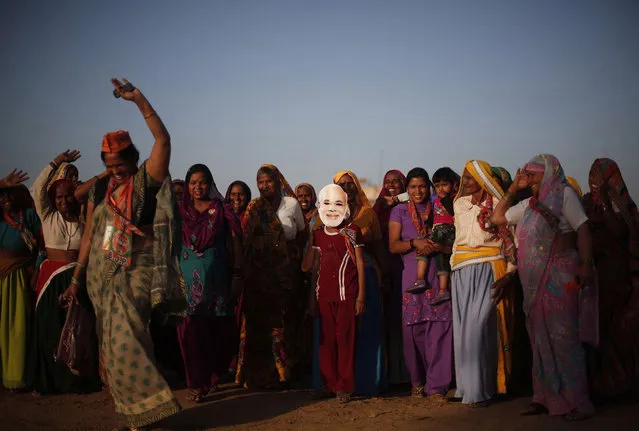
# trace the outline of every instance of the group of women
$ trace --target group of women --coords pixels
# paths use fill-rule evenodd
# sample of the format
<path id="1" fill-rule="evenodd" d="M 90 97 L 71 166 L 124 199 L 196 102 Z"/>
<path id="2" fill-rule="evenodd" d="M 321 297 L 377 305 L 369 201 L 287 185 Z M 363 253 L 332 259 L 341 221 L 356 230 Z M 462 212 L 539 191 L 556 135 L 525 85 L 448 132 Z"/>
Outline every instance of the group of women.
<path id="1" fill-rule="evenodd" d="M 293 189 L 276 166 L 265 164 L 257 170 L 255 200 L 246 182 L 234 181 L 222 196 L 207 165 L 193 164 L 182 181 L 171 181 L 168 171 L 172 143 L 163 123 L 140 89 L 113 79 L 115 94 L 137 106 L 155 140 L 149 159 L 139 165 L 139 154 L 126 131 L 105 134 L 100 152 L 106 171 L 81 184 L 74 163 L 81 154 L 69 150 L 56 157 L 36 178 L 31 195 L 22 184 L 28 177 L 16 170 L 0 181 L 0 356 L 3 387 L 15 390 L 26 388 L 39 393 L 96 391 L 102 383 L 111 392 L 116 410 L 126 416 L 128 429 L 146 428 L 181 409 L 156 363 L 148 326 L 152 317 L 175 327 L 191 401 L 200 402 L 233 370 L 235 382 L 249 388 L 282 389 L 312 372 L 314 385 L 321 386 L 317 363 L 318 326 L 312 305 L 314 275 L 301 272 L 301 263 L 311 229 L 319 227 L 315 189 L 306 182 Z M 450 389 L 456 388 L 455 398 L 473 407 L 485 407 L 500 394 L 521 392 L 532 375 L 533 401 L 522 414 L 548 413 L 576 421 L 594 414 L 593 401 L 630 393 L 639 381 L 639 215 L 616 164 L 610 159 L 596 159 L 589 176 L 590 193 L 584 195 L 564 174 L 559 161 L 549 154 L 533 158 L 515 177 L 478 159 L 465 164 L 454 200 L 455 242 L 448 248 L 426 238 L 432 226 L 433 185 L 426 170 L 414 167 L 405 177 L 399 170 L 387 171 L 379 197 L 372 207 L 353 171 L 338 171 L 332 180 L 346 191 L 352 221 L 361 229 L 366 247 L 366 312 L 359 317 L 355 368 L 356 390 L 359 395 L 376 395 L 390 384 L 411 383 L 412 395 L 443 404 Z M 95 347 L 81 372 L 54 358 L 69 308 L 81 307 L 94 316 L 97 338 L 85 341 Z M 440 286 L 435 264 L 428 265 L 429 291 L 416 295 L 405 292 L 416 279 L 416 251 L 431 257 L 440 252 L 451 253 L 451 301 L 430 305 Z M 411 201 L 400 204 L 399 195 L 407 191 Z"/>

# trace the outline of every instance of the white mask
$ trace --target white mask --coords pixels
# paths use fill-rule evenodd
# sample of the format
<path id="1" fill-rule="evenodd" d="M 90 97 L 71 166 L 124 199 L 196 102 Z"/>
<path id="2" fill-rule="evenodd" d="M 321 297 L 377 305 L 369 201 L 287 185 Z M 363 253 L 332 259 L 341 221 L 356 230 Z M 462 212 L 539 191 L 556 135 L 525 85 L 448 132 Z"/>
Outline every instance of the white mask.
<path id="1" fill-rule="evenodd" d="M 335 184 L 330 184 L 321 189 L 318 196 L 318 210 L 319 216 L 324 225 L 330 227 L 337 227 L 341 225 L 343 221 L 350 216 L 350 212 L 348 204 L 348 197 L 341 187 Z"/>

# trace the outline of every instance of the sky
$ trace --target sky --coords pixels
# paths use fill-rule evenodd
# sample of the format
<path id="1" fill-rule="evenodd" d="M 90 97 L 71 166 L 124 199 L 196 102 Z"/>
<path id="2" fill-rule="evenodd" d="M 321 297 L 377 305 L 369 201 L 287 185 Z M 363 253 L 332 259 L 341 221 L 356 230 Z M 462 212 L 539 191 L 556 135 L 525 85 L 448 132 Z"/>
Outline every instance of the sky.
<path id="1" fill-rule="evenodd" d="M 346 168 L 378 185 L 385 170 L 423 167 L 431 173 L 445 165 L 460 172 L 468 159 L 478 158 L 514 172 L 536 153 L 556 154 L 568 175 L 575 176 L 586 190 L 589 167 L 597 156 L 617 160 L 632 195 L 639 199 L 639 1 L 546 0 L 526 1 L 464 0 L 342 0 L 114 1 L 104 2 L 70 1 L 0 0 L 0 77 L 3 87 L 0 101 L 1 151 L 0 176 L 17 167 L 29 171 L 32 181 L 50 160 L 67 148 L 81 150 L 83 157 L 76 163 L 84 179 L 104 170 L 98 153 L 103 134 L 120 129 L 128 130 L 145 159 L 154 141 L 135 105 L 112 96 L 110 77 L 127 78 L 145 94 L 164 121 L 172 137 L 171 175 L 182 179 L 192 163 L 207 163 L 222 194 L 233 179 L 245 180 L 255 192 L 255 173 L 262 163 L 275 163 L 292 185 L 310 181 L 318 189 L 331 182 L 335 172 Z"/>

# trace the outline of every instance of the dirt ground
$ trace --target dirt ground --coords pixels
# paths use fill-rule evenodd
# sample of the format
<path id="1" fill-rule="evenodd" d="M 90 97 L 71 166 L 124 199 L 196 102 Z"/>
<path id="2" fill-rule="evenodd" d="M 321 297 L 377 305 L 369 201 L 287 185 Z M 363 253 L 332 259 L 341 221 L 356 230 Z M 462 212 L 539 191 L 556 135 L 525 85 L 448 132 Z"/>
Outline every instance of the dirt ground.
<path id="1" fill-rule="evenodd" d="M 599 409 L 596 417 L 582 423 L 567 423 L 561 419 L 546 416 L 520 417 L 518 413 L 529 400 L 521 398 L 500 402 L 483 409 L 471 409 L 455 402 L 440 406 L 430 406 L 426 401 L 409 397 L 406 391 L 397 391 L 393 394 L 371 399 L 356 399 L 348 405 L 341 405 L 335 399 L 319 401 L 312 400 L 308 391 L 297 390 L 270 393 L 250 392 L 235 388 L 227 388 L 207 398 L 205 403 L 196 405 L 186 400 L 186 390 L 175 391 L 185 410 L 164 423 L 162 429 L 207 430 L 246 430 L 261 429 L 284 430 L 421 430 L 454 431 L 469 430 L 532 430 L 536 431 L 571 430 L 639 431 L 639 402 L 629 402 Z M 16 394 L 0 390 L 0 430 L 111 430 L 121 424 L 121 419 L 116 415 L 108 392 L 86 395 L 58 395 L 35 397 L 29 394 Z"/>

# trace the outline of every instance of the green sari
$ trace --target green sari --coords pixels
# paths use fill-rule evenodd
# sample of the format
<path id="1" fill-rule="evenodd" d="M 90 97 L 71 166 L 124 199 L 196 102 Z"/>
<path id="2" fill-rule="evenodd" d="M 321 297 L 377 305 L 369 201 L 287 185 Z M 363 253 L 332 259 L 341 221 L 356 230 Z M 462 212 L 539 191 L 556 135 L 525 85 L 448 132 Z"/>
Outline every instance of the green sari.
<path id="1" fill-rule="evenodd" d="M 134 176 L 134 188 L 132 202 L 132 223 L 140 225 L 145 202 L 152 202 L 150 194 L 157 190 L 152 240 L 134 235 L 132 260 L 130 267 L 124 267 L 106 258 L 103 242 L 107 225 L 113 220 L 113 213 L 103 202 L 95 203 L 95 187 L 89 198 L 96 204 L 93 214 L 91 232 L 91 250 L 87 270 L 87 289 L 95 310 L 101 357 L 104 364 L 109 387 L 117 412 L 125 415 L 129 426 L 135 428 L 153 423 L 178 412 L 180 407 L 167 383 L 155 367 L 152 341 L 148 329 L 153 308 L 167 314 L 181 314 L 185 308 L 184 283 L 179 274 L 176 248 L 180 243 L 175 226 L 174 210 L 171 200 L 171 181 L 168 176 L 160 185 L 146 172 L 146 161 Z M 114 192 L 116 199 L 119 189 Z"/>

